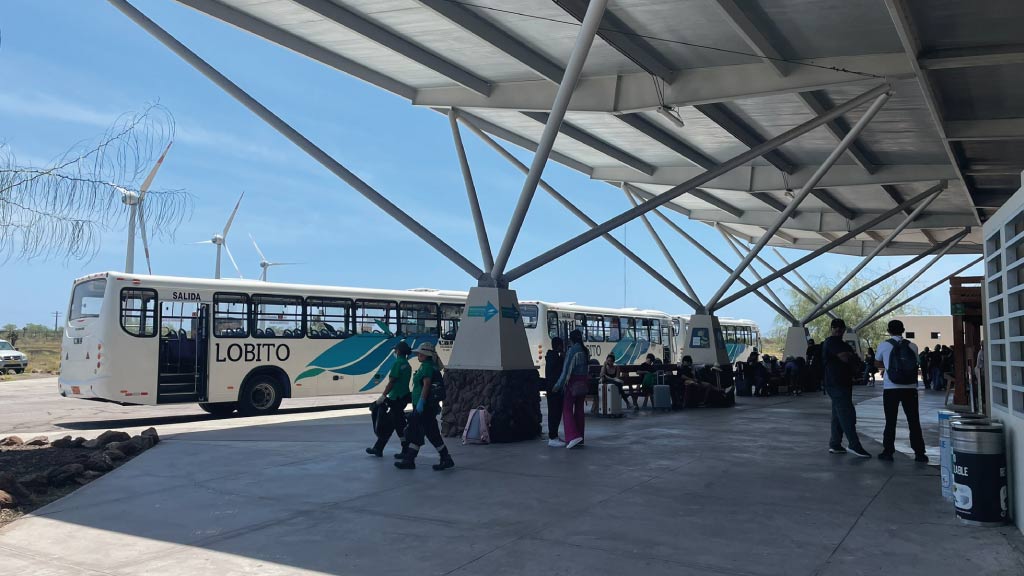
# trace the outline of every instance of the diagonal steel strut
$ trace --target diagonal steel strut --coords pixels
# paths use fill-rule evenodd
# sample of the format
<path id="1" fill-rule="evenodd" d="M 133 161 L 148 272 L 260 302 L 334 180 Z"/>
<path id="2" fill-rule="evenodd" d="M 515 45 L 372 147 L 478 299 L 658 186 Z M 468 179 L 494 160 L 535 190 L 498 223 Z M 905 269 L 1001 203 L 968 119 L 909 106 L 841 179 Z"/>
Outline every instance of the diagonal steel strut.
<path id="1" fill-rule="evenodd" d="M 765 283 L 770 282 L 842 244 L 900 213 L 905 207 L 913 205 L 940 192 L 944 188 L 940 185 L 928 189 L 907 200 L 903 203 L 885 212 L 874 217 L 841 236 L 829 242 L 765 278 L 765 280 L 754 283 L 753 286 L 740 290 L 721 300 L 718 307 L 723 307 L 735 301 L 749 293 L 755 288 L 759 288 Z"/>
<path id="2" fill-rule="evenodd" d="M 598 237 L 615 229 L 633 220 L 641 215 L 667 203 L 695 188 L 708 182 L 773 150 L 794 139 L 807 133 L 882 94 L 891 92 L 891 85 L 884 83 L 830 110 L 824 115 L 816 117 L 724 162 L 717 167 L 659 194 L 653 198 L 602 223 L 598 226 L 571 239 L 537 256 L 505 273 L 502 279 L 506 282 L 511 282 L 582 246 Z"/>
<path id="3" fill-rule="evenodd" d="M 116 8 L 202 74 L 354 189 L 462 269 L 478 280 L 485 274 L 482 270 L 346 168 L 254 98 L 125 0 L 107 0 Z"/>
<path id="4" fill-rule="evenodd" d="M 484 265 L 484 272 L 490 274 L 494 264 L 492 252 L 476 189 L 458 125 L 455 110 L 451 109 L 448 115 L 449 121 L 458 158 L 466 189 L 471 212 Z"/>
<path id="5" fill-rule="evenodd" d="M 946 276 L 907 298 L 879 313 L 862 322 L 858 325 L 858 329 L 868 325 L 889 314 L 933 289 L 943 283 L 954 277 L 983 260 L 984 256 L 979 257 L 952 273 Z"/>

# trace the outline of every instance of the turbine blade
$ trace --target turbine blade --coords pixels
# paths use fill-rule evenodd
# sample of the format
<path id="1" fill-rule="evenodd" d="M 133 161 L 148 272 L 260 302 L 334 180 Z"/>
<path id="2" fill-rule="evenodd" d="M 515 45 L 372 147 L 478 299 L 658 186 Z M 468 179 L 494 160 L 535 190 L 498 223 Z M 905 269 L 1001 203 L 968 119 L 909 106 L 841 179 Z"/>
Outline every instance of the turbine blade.
<path id="1" fill-rule="evenodd" d="M 243 197 L 244 197 L 244 191 L 240 196 L 222 232 L 222 236 L 226 239 L 229 230 L 233 220 L 238 210 Z"/>
<path id="2" fill-rule="evenodd" d="M 201 244 L 212 244 L 214 243 L 210 240 L 205 240 L 203 241 L 199 241 L 191 243 L 196 245 Z"/>
<path id="3" fill-rule="evenodd" d="M 226 243 L 224 242 L 223 247 L 228 257 L 231 262 L 237 273 L 239 278 L 244 278 L 231 252 Z"/>
<path id="4" fill-rule="evenodd" d="M 261 260 L 261 261 L 265 261 L 266 259 L 255 240 L 251 233 L 249 236 Z"/>
<path id="5" fill-rule="evenodd" d="M 151 261 L 147 235 L 145 223 L 144 205 L 140 202 L 138 206 L 138 217 L 137 215 L 144 251 L 148 273 L 152 275 Z"/>
<path id="6" fill-rule="evenodd" d="M 144 198 L 164 160 L 173 142 L 173 140 L 169 142 L 169 143 L 140 187 L 140 201 Z"/>
<path id="7" fill-rule="evenodd" d="M 267 266 L 271 266 L 292 265 L 298 265 L 303 263 L 295 262 L 269 262 L 268 261 Z"/>

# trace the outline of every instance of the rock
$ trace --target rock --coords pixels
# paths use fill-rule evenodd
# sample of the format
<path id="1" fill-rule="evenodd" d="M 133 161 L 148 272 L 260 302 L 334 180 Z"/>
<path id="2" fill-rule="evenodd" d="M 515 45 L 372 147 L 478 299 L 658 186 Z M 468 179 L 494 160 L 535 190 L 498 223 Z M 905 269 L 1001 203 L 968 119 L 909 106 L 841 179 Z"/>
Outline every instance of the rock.
<path id="1" fill-rule="evenodd" d="M 450 369 L 444 374 L 447 394 L 442 413 L 442 432 L 449 436 L 461 435 L 470 410 L 479 406 L 486 406 L 492 413 L 490 432 L 491 442 L 508 442 L 534 439 L 540 434 L 542 419 L 540 410 L 539 373 L 534 369 L 498 371 L 458 369 Z"/>
<path id="2" fill-rule="evenodd" d="M 18 446 L 24 444 L 23 440 L 17 436 L 9 436 L 0 441 L 0 446 L 6 446 L 4 447 L 14 446 Z"/>
<path id="3" fill-rule="evenodd" d="M 45 446 L 49 444 L 49 439 L 45 436 L 38 436 L 32 438 L 25 443 L 25 445 L 30 446 Z"/>
<path id="4" fill-rule="evenodd" d="M 31 493 L 19 482 L 15 479 L 13 475 L 7 472 L 0 472 L 0 490 L 10 495 L 16 503 L 30 503 L 32 499 Z"/>
<path id="5" fill-rule="evenodd" d="M 14 508 L 17 504 L 13 496 L 5 491 L 0 490 L 0 509 L 7 509 Z"/>
<path id="6" fill-rule="evenodd" d="M 99 447 L 99 439 L 92 439 L 84 442 L 81 446 L 88 449 L 94 449 Z"/>
<path id="7" fill-rule="evenodd" d="M 136 436 L 132 438 L 132 442 L 138 442 L 143 451 L 153 447 L 157 441 L 151 436 Z"/>
<path id="8" fill-rule="evenodd" d="M 88 441 L 82 445 L 87 448 L 99 448 L 104 447 L 113 442 L 121 442 L 129 440 L 131 437 L 128 433 L 121 431 L 114 431 L 108 430 L 95 439 L 95 445 L 89 445 L 93 441 Z"/>
<path id="9" fill-rule="evenodd" d="M 88 440 L 83 437 L 76 437 L 73 441 L 72 443 L 74 447 L 80 447 L 84 445 L 87 441 Z"/>
<path id="10" fill-rule="evenodd" d="M 103 475 L 101 472 L 91 470 L 87 470 L 79 476 L 75 478 L 75 482 L 81 485 L 87 484 Z"/>
<path id="11" fill-rule="evenodd" d="M 132 456 L 142 451 L 143 449 L 140 441 L 136 441 L 132 439 L 127 440 L 129 441 L 112 443 L 106 447 L 120 452 L 127 457 Z"/>
<path id="12" fill-rule="evenodd" d="M 74 442 L 71 436 L 65 436 L 61 438 L 53 441 L 51 444 L 52 447 L 62 449 L 70 448 L 74 447 Z"/>
<path id="13" fill-rule="evenodd" d="M 47 473 L 47 478 L 51 486 L 59 487 L 70 483 L 76 476 L 80 475 L 85 471 L 85 467 L 81 464 L 73 463 L 50 469 Z"/>
<path id="14" fill-rule="evenodd" d="M 100 472 L 107 472 L 114 469 L 113 460 L 104 453 L 94 453 L 84 464 L 85 470 Z"/>
<path id="15" fill-rule="evenodd" d="M 44 473 L 37 473 L 19 478 L 18 481 L 22 486 L 35 493 L 44 493 L 48 491 L 49 487 L 49 481 L 47 475 Z"/>
<path id="16" fill-rule="evenodd" d="M 111 447 L 113 445 L 108 445 L 103 454 L 105 455 L 113 461 L 120 461 L 126 458 L 125 454 L 119 450 Z"/>
<path id="17" fill-rule="evenodd" d="M 141 432 L 141 436 L 146 437 L 151 437 L 154 445 L 159 443 L 160 439 L 158 434 L 155 428 L 151 427 Z"/>

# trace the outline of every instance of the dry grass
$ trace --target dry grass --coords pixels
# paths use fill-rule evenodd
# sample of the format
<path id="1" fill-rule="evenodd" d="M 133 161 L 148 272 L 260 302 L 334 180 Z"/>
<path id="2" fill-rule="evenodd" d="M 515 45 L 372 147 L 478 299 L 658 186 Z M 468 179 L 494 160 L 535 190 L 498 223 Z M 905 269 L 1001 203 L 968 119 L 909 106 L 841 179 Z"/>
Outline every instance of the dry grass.
<path id="1" fill-rule="evenodd" d="M 23 338 L 18 339 L 17 348 L 29 356 L 28 373 L 14 376 L 0 375 L 0 380 L 13 380 L 33 377 L 31 372 L 40 371 L 45 374 L 59 371 L 61 340 L 55 337 L 47 338 Z"/>

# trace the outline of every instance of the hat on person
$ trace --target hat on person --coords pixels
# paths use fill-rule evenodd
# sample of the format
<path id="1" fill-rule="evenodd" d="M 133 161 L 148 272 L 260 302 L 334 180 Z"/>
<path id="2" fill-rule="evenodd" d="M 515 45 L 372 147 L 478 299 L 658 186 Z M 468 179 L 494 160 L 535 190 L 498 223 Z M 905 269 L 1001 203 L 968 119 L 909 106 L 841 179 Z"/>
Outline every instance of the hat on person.
<path id="1" fill-rule="evenodd" d="M 418 355 L 420 354 L 428 356 L 435 356 L 435 351 L 434 346 L 428 342 L 424 342 L 419 345 L 416 349 L 411 352 Z"/>

